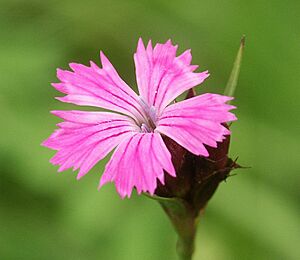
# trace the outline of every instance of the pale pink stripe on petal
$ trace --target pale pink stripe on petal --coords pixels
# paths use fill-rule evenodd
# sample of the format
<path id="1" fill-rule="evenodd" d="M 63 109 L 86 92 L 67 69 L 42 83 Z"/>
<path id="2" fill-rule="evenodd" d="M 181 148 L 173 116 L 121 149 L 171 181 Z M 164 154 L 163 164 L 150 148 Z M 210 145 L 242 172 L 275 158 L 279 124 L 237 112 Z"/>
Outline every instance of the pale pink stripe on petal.
<path id="1" fill-rule="evenodd" d="M 140 38 L 138 42 L 137 50 L 135 54 L 134 55 L 135 66 L 136 72 L 136 77 L 139 93 L 142 97 L 143 97 L 144 101 L 148 103 L 148 93 L 149 89 L 148 87 L 150 83 L 152 71 L 153 64 L 152 61 L 152 47 L 150 41 L 149 44 L 148 51 L 146 51 L 146 50 L 141 38 Z"/>
<path id="2" fill-rule="evenodd" d="M 134 121 L 127 116 L 126 116 L 111 112 L 89 111 L 69 110 L 70 111 L 53 110 L 55 111 L 51 111 L 51 113 L 69 122 L 84 124 L 90 125 L 91 124 L 93 125 L 107 121 L 111 122 L 115 120 L 121 120 L 126 121 L 130 124 L 135 125 Z"/>
<path id="3" fill-rule="evenodd" d="M 172 163 L 170 154 L 158 133 L 139 133 L 129 138 L 118 146 L 115 151 L 106 167 L 105 171 L 100 181 L 100 187 L 109 182 L 115 182 L 116 188 L 122 198 L 128 196 L 129 198 L 134 187 L 136 187 L 138 193 L 144 192 L 148 192 L 153 195 L 157 185 L 157 178 L 164 184 L 164 170 L 166 170 L 170 175 L 175 176 L 175 170 Z"/>
<path id="4" fill-rule="evenodd" d="M 230 131 L 221 124 L 223 123 L 236 120 L 236 116 L 228 111 L 236 107 L 226 104 L 226 102 L 232 98 L 215 94 L 205 94 L 203 95 L 197 96 L 169 106 L 165 109 L 158 121 L 157 131 L 168 136 L 177 142 L 191 152 L 197 155 L 207 156 L 209 155 L 204 145 L 208 145 L 213 147 L 217 147 L 217 142 L 224 140 L 224 136 L 230 134 Z"/>

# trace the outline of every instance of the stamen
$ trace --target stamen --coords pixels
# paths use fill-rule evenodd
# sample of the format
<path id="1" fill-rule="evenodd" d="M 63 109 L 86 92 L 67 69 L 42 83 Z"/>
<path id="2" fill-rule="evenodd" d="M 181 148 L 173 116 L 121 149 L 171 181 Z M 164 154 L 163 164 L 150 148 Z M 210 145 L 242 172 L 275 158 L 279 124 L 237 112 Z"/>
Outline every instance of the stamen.
<path id="1" fill-rule="evenodd" d="M 156 123 L 155 125 L 157 116 L 156 113 L 156 109 L 153 105 L 148 111 L 148 123 L 149 125 L 152 129 L 153 131 L 156 127 Z"/>
<path id="2" fill-rule="evenodd" d="M 147 104 L 140 95 L 139 98 L 138 96 L 141 105 L 145 112 L 147 113 L 148 109 L 149 111 L 149 106 Z"/>
<path id="3" fill-rule="evenodd" d="M 148 133 L 152 132 L 150 128 L 145 124 L 143 123 L 141 126 L 141 132 L 144 133 Z"/>
<path id="4" fill-rule="evenodd" d="M 151 106 L 149 110 L 149 116 L 153 122 L 154 124 L 156 122 L 157 118 L 157 111 L 155 107 L 153 106 Z"/>
<path id="5" fill-rule="evenodd" d="M 141 126 L 142 131 L 146 130 L 148 132 L 153 132 L 156 127 L 156 125 L 155 123 L 157 119 L 157 111 L 155 107 L 153 106 L 149 107 L 149 105 L 143 100 L 141 96 L 139 96 L 139 100 L 142 107 L 146 115 L 145 121 Z"/>

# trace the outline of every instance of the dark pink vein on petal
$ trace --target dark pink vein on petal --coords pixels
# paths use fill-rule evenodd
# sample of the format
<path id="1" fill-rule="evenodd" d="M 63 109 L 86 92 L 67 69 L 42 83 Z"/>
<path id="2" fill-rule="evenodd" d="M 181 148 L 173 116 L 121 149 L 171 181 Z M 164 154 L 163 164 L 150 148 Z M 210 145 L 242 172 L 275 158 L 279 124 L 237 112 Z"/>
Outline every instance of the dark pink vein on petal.
<path id="1" fill-rule="evenodd" d="M 130 106 L 134 108 L 142 117 L 143 118 L 144 116 L 142 112 L 133 104 L 128 101 L 120 96 L 116 95 L 112 92 L 108 91 L 103 85 L 102 87 L 104 88 L 100 88 L 107 93 L 108 93 L 115 97 L 120 99 Z M 114 103 L 105 99 L 97 94 L 93 92 L 90 94 L 93 94 L 102 99 L 114 105 L 122 108 L 127 111 L 128 111 L 128 109 Z M 94 84 L 99 87 L 99 82 L 93 80 L 86 77 L 85 75 L 79 74 L 82 77 L 93 84 Z M 131 97 L 130 95 L 121 88 L 118 88 L 126 94 Z M 107 80 L 103 79 L 105 81 L 108 83 L 110 83 Z M 106 75 L 108 75 L 107 72 Z M 115 82 L 113 81 L 112 81 L 113 83 Z M 85 90 L 84 87 L 83 89 Z M 136 101 L 135 98 L 134 100 Z"/>

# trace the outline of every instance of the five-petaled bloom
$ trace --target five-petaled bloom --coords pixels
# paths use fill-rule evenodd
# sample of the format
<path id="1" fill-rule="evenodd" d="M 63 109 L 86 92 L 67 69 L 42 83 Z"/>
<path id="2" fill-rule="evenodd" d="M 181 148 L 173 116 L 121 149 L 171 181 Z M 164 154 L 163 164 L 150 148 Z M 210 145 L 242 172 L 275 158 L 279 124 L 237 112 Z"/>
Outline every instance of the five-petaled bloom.
<path id="1" fill-rule="evenodd" d="M 80 169 L 77 178 L 84 176 L 98 161 L 102 159 L 116 147 L 115 151 L 107 165 L 100 181 L 100 187 L 108 182 L 115 182 L 116 188 L 121 197 L 130 196 L 134 186 L 138 193 L 147 192 L 154 194 L 157 184 L 157 179 L 164 185 L 164 172 L 176 176 L 170 153 L 161 136 L 166 135 L 195 155 L 209 156 L 204 145 L 215 147 L 230 133 L 221 123 L 236 120 L 235 115 L 229 112 L 234 107 L 225 103 L 233 98 L 216 94 L 204 94 L 176 103 L 169 104 L 179 95 L 204 81 L 209 75 L 207 71 L 199 73 L 193 72 L 199 67 L 191 64 L 192 54 L 189 49 L 176 57 L 177 46 L 172 45 L 170 40 L 163 44 L 157 44 L 153 48 L 150 40 L 146 48 L 140 38 L 134 58 L 139 96 L 122 80 L 108 59 L 100 52 L 102 68 L 90 61 L 90 67 L 74 63 L 69 64 L 73 72 L 57 69 L 57 76 L 61 82 L 52 84 L 56 89 L 67 96 L 56 98 L 61 101 L 78 105 L 98 107 L 114 111 L 116 113 L 99 111 L 95 112 L 85 111 L 52 111 L 53 114 L 65 120 L 58 124 L 59 129 L 54 132 L 42 145 L 58 151 L 50 161 L 56 165 L 60 165 L 59 172 L 72 167 L 75 170 Z"/>

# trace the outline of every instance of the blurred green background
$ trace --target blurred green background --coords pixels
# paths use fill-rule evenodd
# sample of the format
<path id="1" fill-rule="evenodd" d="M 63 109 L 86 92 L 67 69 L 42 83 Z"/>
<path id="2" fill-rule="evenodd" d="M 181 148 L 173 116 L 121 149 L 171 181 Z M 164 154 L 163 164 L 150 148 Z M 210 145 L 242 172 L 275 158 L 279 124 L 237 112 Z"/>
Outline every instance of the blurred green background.
<path id="1" fill-rule="evenodd" d="M 253 168 L 236 171 L 237 175 L 221 185 L 208 207 L 199 227 L 195 259 L 300 259 L 300 203 L 299 113 L 300 51 L 300 1 L 261 0 L 245 1 L 238 0 L 220 1 L 164 1 L 160 0 L 142 1 L 82 1 L 68 0 L 52 1 L 30 0 L 1 0 L 0 5 L 0 94 L 0 259 L 164 259 L 176 259 L 175 247 L 176 235 L 159 205 L 147 198 L 134 195 L 132 199 L 121 201 L 112 185 L 107 185 L 98 193 L 97 187 L 105 162 L 99 163 L 88 175 L 78 182 L 71 170 L 58 174 L 55 167 L 47 162 L 54 152 L 39 145 L 53 131 L 59 119 L 49 114 L 50 109 L 72 109 L 71 105 L 58 102 L 54 98 L 58 93 L 49 84 L 57 81 L 55 71 L 57 67 L 66 68 L 71 61 L 87 64 L 91 59 L 99 63 L 98 52 L 103 50 L 126 81 L 135 87 L 133 56 L 139 35 L 145 40 L 152 38 L 153 42 L 165 41 L 169 38 L 179 45 L 180 52 L 190 47 L 193 52 L 193 62 L 210 71 L 211 76 L 197 91 L 222 93 L 238 48 L 240 37 L 246 33 L 246 45 L 239 83 L 234 104 L 238 106 L 237 114 L 239 119 L 232 127 L 233 133 L 230 155 L 234 158 L 238 155 L 240 164 Z"/>

